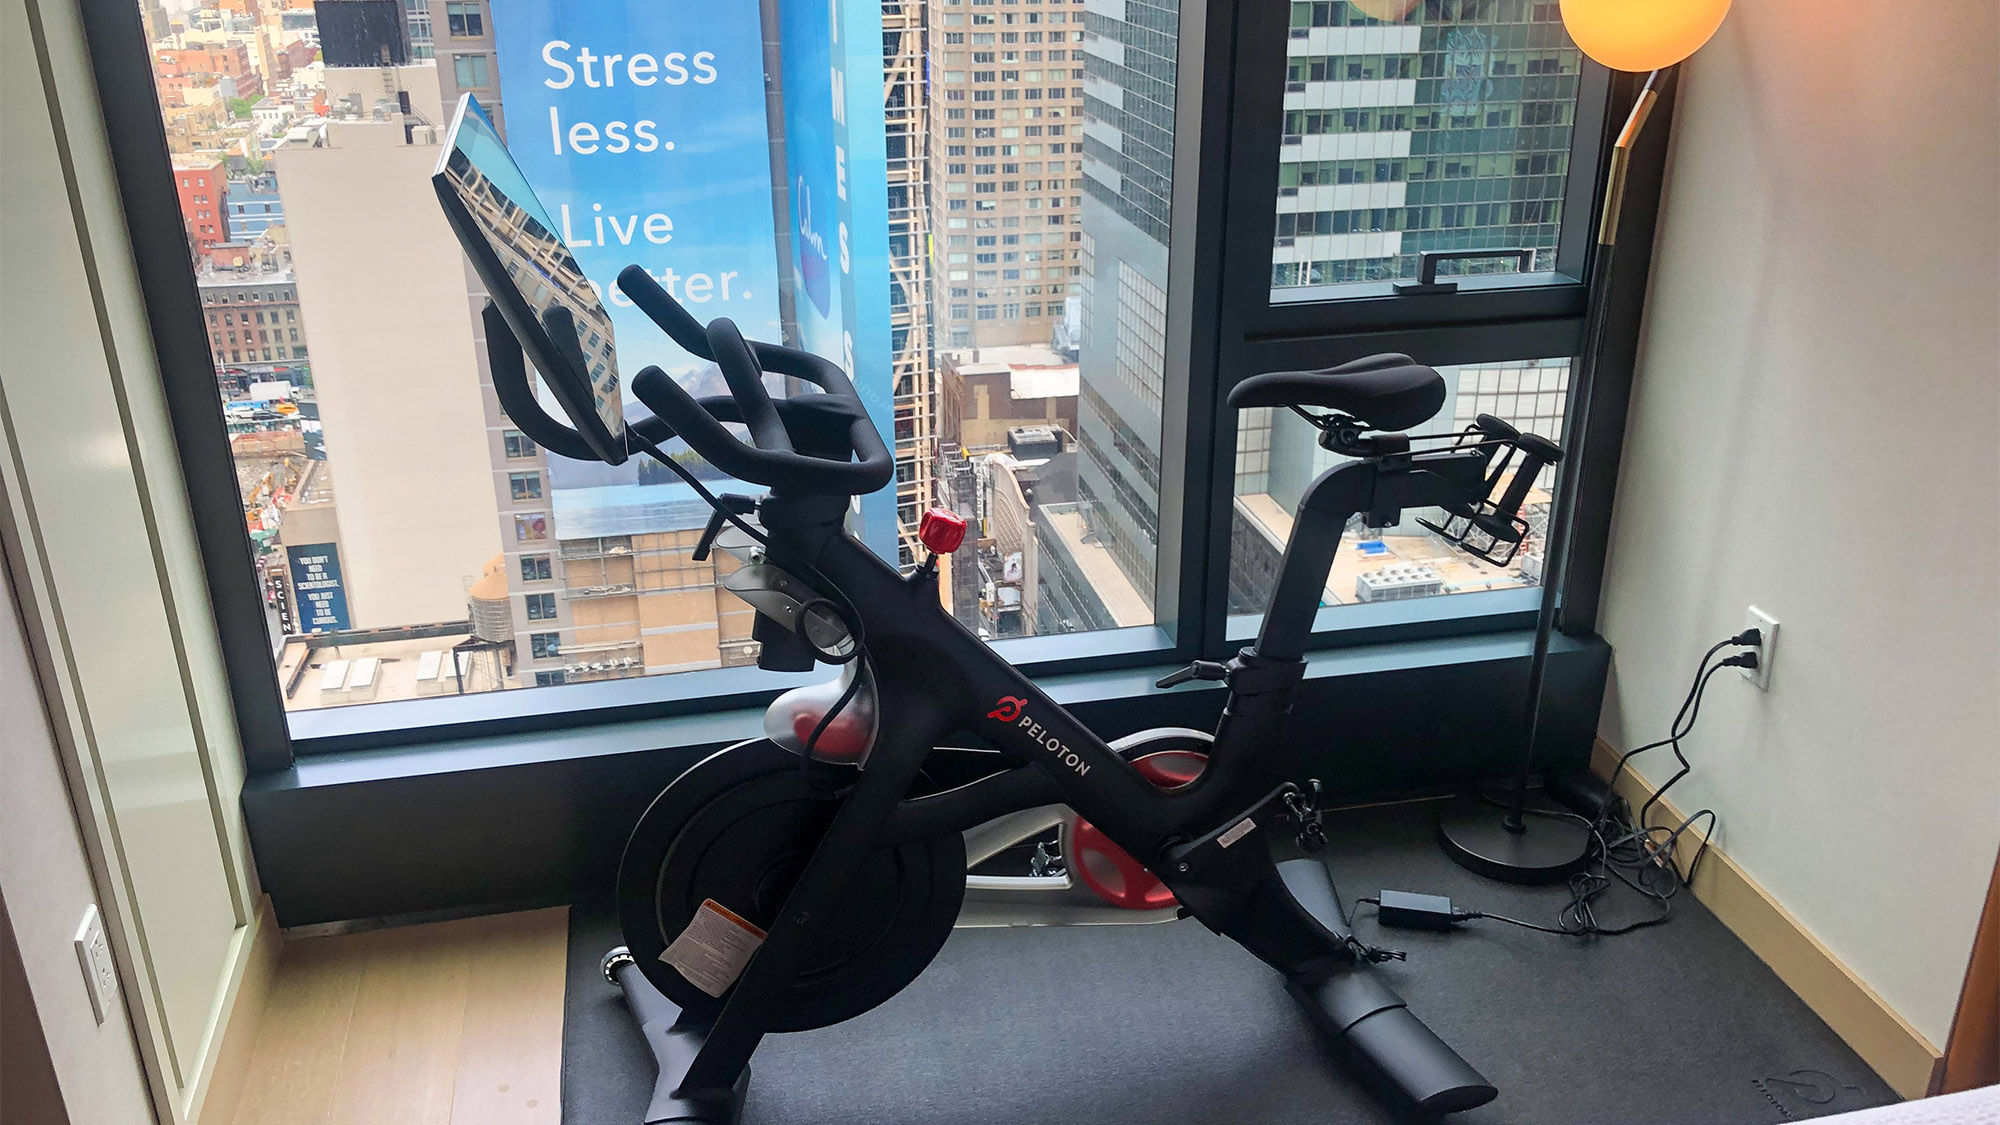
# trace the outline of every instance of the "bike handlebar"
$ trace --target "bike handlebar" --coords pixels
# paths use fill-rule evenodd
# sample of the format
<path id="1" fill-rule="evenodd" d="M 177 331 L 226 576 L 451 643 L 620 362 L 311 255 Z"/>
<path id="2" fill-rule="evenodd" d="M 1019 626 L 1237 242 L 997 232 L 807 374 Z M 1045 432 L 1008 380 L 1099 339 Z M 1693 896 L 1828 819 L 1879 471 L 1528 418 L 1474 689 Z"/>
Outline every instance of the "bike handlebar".
<path id="1" fill-rule="evenodd" d="M 637 446 L 660 446 L 677 436 L 717 468 L 742 481 L 790 491 L 860 495 L 874 492 L 893 480 L 894 461 L 844 369 L 810 352 L 747 340 L 729 319 L 718 319 L 704 327 L 637 265 L 620 273 L 618 286 L 685 351 L 718 364 L 731 393 L 694 397 L 656 365 L 643 369 L 628 384 L 634 396 L 653 413 L 625 423 Z M 580 432 L 550 416 L 534 395 L 522 350 L 499 310 L 489 303 L 483 314 L 496 395 L 507 414 L 532 441 L 558 455 L 585 460 L 599 459 Z M 543 326 L 558 351 L 571 356 L 581 351 L 572 320 L 558 305 L 542 317 Z M 811 383 L 823 391 L 773 398 L 762 378 L 767 372 Z M 725 427 L 740 423 L 750 431 L 750 442 L 742 441 Z"/>
<path id="2" fill-rule="evenodd" d="M 634 395 L 702 457 L 733 477 L 769 487 L 806 492 L 841 492 L 855 496 L 876 491 L 893 480 L 894 462 L 846 373 L 839 366 L 809 352 L 746 340 L 729 319 L 719 319 L 704 327 L 643 269 L 635 265 L 620 272 L 618 288 L 685 350 L 718 364 L 731 390 L 730 398 L 694 397 L 656 366 L 644 369 L 629 383 Z M 790 396 L 774 402 L 762 380 L 767 371 L 817 385 L 825 394 Z M 829 443 L 823 435 L 795 434 L 792 426 L 816 423 L 824 430 L 831 423 L 841 441 Z M 795 439 L 819 437 L 797 443 L 843 453 L 839 458 L 797 452 Z M 750 430 L 751 444 L 739 440 L 724 427 L 729 422 L 741 422 Z"/>

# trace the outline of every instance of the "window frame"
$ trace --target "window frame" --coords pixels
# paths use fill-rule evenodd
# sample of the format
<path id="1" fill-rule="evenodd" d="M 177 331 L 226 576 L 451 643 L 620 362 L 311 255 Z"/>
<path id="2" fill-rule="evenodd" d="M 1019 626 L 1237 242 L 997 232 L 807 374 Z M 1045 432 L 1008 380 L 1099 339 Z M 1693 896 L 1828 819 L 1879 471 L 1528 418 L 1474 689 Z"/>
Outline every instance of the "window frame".
<path id="1" fill-rule="evenodd" d="M 1582 278 L 1613 109 L 1630 103 L 1638 80 L 1587 64 L 1579 99 L 1555 274 L 1467 278 L 1451 298 L 1414 299 L 1362 292 L 1268 299 L 1290 5 L 1241 5 L 1232 0 L 1182 0 L 1177 68 L 1172 229 L 1179 233 L 1169 252 L 1155 625 L 1137 628 L 996 642 L 996 648 L 1032 676 L 1135 669 L 1227 655 L 1233 648 L 1226 614 L 1235 421 L 1222 404 L 1238 373 L 1326 364 L 1382 350 L 1407 350 L 1436 365 L 1577 354 L 1586 310 Z M 823 679 L 738 668 L 286 713 L 270 652 L 249 537 L 236 502 L 234 464 L 215 390 L 214 360 L 186 243 L 143 26 L 136 7 L 99 3 L 81 9 L 91 62 L 194 523 L 249 774 L 281 774 L 298 755 L 577 727 L 754 706 L 799 683 Z M 1588 427 L 1591 447 L 1579 490 L 1577 535 L 1562 581 L 1564 632 L 1587 632 L 1593 623 L 1671 113 L 1672 81 L 1633 161 L 1608 321 L 1608 343 Z M 1533 609 L 1457 612 L 1459 599 L 1429 599 L 1336 618 L 1313 636 L 1325 648 L 1484 633 L 1524 627 Z"/>
<path id="2" fill-rule="evenodd" d="M 447 0 L 445 5 L 447 20 L 447 38 L 458 39 L 484 39 L 485 5 L 478 0 Z"/>
<path id="3" fill-rule="evenodd" d="M 1216 371 L 1239 373 L 1222 379 L 1211 405 L 1219 440 L 1232 456 L 1215 458 L 1209 479 L 1185 486 L 1208 495 L 1209 548 L 1195 604 L 1221 608 L 1204 616 L 1222 653 L 1253 635 L 1257 615 L 1227 617 L 1236 415 L 1225 406 L 1229 386 L 1257 372 L 1319 368 L 1382 352 L 1404 352 L 1436 367 L 1576 356 L 1582 351 L 1588 302 L 1587 272 L 1611 131 L 1638 90 L 1639 80 L 1582 59 L 1555 268 L 1546 272 L 1458 277 L 1459 291 L 1443 295 L 1399 296 L 1388 282 L 1307 287 L 1274 295 L 1269 283 L 1280 173 L 1291 4 L 1245 5 L 1237 17 L 1229 144 L 1215 157 L 1229 170 L 1216 327 Z M 1646 201 L 1625 217 L 1647 227 L 1642 247 L 1616 260 L 1612 320 L 1621 332 L 1607 349 L 1587 426 L 1589 453 L 1569 556 L 1558 578 L 1559 628 L 1566 634 L 1593 628 L 1629 385 L 1660 180 L 1633 180 Z M 1362 607 L 1325 607 L 1316 615 L 1310 646 L 1317 649 L 1533 627 L 1540 586 Z M 1664 159 L 1665 127 L 1643 136 L 1649 156 Z M 1582 381 L 1581 363 L 1572 369 L 1565 411 L 1576 401 Z M 1664 127 L 1671 112 L 1654 115 Z"/>

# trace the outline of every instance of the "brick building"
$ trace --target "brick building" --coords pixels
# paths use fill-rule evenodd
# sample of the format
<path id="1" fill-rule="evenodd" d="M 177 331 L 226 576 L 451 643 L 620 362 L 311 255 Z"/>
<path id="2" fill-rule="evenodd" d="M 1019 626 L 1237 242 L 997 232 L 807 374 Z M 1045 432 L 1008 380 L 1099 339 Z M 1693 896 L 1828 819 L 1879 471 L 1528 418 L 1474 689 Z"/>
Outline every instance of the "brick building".
<path id="1" fill-rule="evenodd" d="M 210 156 L 176 156 L 173 161 L 175 185 L 192 256 L 203 256 L 217 243 L 228 241 L 227 202 L 228 187 L 223 162 Z"/>
<path id="2" fill-rule="evenodd" d="M 218 365 L 295 364 L 308 359 L 305 325 L 300 315 L 297 285 L 291 269 L 262 272 L 213 271 L 200 274 L 197 279 L 213 355 Z"/>
<path id="3" fill-rule="evenodd" d="M 153 54 L 155 76 L 163 105 L 186 105 L 185 91 L 192 87 L 215 86 L 225 77 L 232 79 L 238 90 L 237 97 L 250 96 L 242 92 L 243 85 L 255 78 L 248 46 L 243 43 L 156 47 Z M 261 80 L 256 80 L 256 88 L 261 94 Z"/>
<path id="4" fill-rule="evenodd" d="M 1008 431 L 1021 427 L 1051 426 L 1074 436 L 1078 421 L 1079 370 L 1076 363 L 1045 347 L 1030 344 L 940 352 L 941 426 L 946 447 L 974 451 L 1008 445 Z"/>

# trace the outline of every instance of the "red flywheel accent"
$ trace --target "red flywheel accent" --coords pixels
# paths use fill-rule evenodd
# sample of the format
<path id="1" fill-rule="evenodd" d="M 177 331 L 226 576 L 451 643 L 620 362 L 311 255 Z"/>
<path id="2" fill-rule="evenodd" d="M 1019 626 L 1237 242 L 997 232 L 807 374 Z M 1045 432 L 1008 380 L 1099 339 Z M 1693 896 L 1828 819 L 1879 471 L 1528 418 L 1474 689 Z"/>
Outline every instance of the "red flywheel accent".
<path id="1" fill-rule="evenodd" d="M 1172 907 L 1177 903 L 1172 893 L 1156 876 L 1089 822 L 1078 816 L 1071 837 L 1069 863 L 1071 871 L 1110 905 L 1133 910 L 1156 910 Z M 1165 750 L 1142 756 L 1131 762 L 1141 775 L 1161 789 L 1175 789 L 1195 781 L 1208 761 L 1205 753 L 1183 750 Z"/>

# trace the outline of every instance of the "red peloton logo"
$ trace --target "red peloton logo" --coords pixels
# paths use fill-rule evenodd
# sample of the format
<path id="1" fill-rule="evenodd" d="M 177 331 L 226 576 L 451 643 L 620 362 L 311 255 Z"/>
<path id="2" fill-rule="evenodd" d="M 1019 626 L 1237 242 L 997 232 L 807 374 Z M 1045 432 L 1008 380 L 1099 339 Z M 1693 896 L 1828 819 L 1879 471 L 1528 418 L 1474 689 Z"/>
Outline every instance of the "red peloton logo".
<path id="1" fill-rule="evenodd" d="M 1000 699 L 994 709 L 988 713 L 988 717 L 1024 730 L 1031 739 L 1080 776 L 1087 775 L 1091 767 L 1073 750 L 1031 717 L 1024 713 L 1027 702 L 1024 698 L 1009 696 Z"/>

